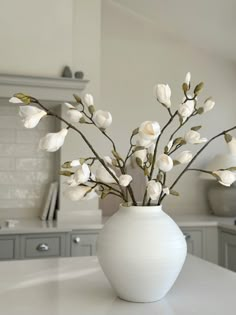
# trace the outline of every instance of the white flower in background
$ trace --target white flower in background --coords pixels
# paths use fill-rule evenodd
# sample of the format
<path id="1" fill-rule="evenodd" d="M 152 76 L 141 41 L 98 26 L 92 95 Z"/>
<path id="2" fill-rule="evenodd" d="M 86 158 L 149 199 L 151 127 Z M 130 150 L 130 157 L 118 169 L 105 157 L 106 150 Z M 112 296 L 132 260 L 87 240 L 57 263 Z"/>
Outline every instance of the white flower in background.
<path id="1" fill-rule="evenodd" d="M 105 166 L 99 165 L 96 170 L 96 171 L 95 175 L 97 180 L 101 182 L 109 184 L 116 183 L 115 179 L 111 176 L 111 174 L 103 167 Z M 117 177 L 115 171 L 110 168 L 109 169 L 114 176 Z"/>
<path id="2" fill-rule="evenodd" d="M 90 176 L 90 170 L 87 164 L 85 163 L 81 165 L 80 165 L 74 174 L 74 180 L 77 184 L 81 184 L 85 183 L 89 180 Z"/>
<path id="3" fill-rule="evenodd" d="M 70 164 L 71 167 L 76 167 L 81 165 L 80 161 L 78 160 L 72 160 Z"/>
<path id="4" fill-rule="evenodd" d="M 74 106 L 69 103 L 64 103 L 64 105 L 65 105 L 70 109 L 68 110 L 67 110 L 66 114 L 68 118 L 70 121 L 70 122 L 74 123 L 79 122 L 79 121 L 83 116 L 83 114 Z"/>
<path id="5" fill-rule="evenodd" d="M 65 128 L 60 131 L 56 133 L 49 133 L 44 137 L 40 140 L 39 145 L 39 149 L 48 151 L 49 152 L 54 152 L 58 150 L 64 143 L 65 138 L 68 132 L 68 129 Z"/>
<path id="6" fill-rule="evenodd" d="M 165 193 L 167 195 L 171 194 L 170 193 L 170 191 L 168 187 L 164 187 L 166 188 L 163 188 L 163 193 Z"/>
<path id="7" fill-rule="evenodd" d="M 165 154 L 162 154 L 157 157 L 157 161 L 156 163 L 158 168 L 164 172 L 169 172 L 173 167 L 173 161 L 171 157 Z"/>
<path id="8" fill-rule="evenodd" d="M 147 187 L 147 194 L 150 199 L 151 197 L 151 200 L 155 200 L 158 199 L 162 191 L 162 186 L 160 182 L 157 182 L 153 180 L 152 180 L 148 182 Z"/>
<path id="9" fill-rule="evenodd" d="M 201 138 L 201 136 L 199 132 L 193 130 L 189 130 L 185 135 L 184 138 L 187 143 L 192 144 L 196 144 L 203 143 L 208 141 L 207 138 Z"/>
<path id="10" fill-rule="evenodd" d="M 100 128 L 106 129 L 107 128 L 111 125 L 112 121 L 112 114 L 111 116 L 110 112 L 100 110 L 96 110 L 93 115 L 93 119 L 97 126 Z"/>
<path id="11" fill-rule="evenodd" d="M 92 95 L 90 94 L 85 94 L 84 99 L 85 104 L 88 106 L 93 106 L 94 104 L 94 99 Z"/>
<path id="12" fill-rule="evenodd" d="M 178 161 L 180 164 L 184 164 L 189 163 L 192 159 L 193 156 L 191 152 L 189 151 L 183 151 L 177 155 L 174 160 Z"/>
<path id="13" fill-rule="evenodd" d="M 217 175 L 219 178 L 219 183 L 223 185 L 228 187 L 231 186 L 231 185 L 234 181 L 235 183 L 236 177 L 235 173 L 232 172 L 228 170 L 223 170 L 225 171 L 214 171 L 213 174 Z"/>
<path id="14" fill-rule="evenodd" d="M 16 97 L 11 97 L 13 98 L 10 98 L 9 102 L 11 103 L 18 104 L 23 103 L 20 99 Z"/>
<path id="15" fill-rule="evenodd" d="M 215 101 L 214 101 L 210 98 L 209 98 L 204 102 L 203 107 L 204 113 L 209 111 L 212 110 L 215 105 Z"/>
<path id="16" fill-rule="evenodd" d="M 236 155 L 236 138 L 234 137 L 233 136 L 231 141 L 227 143 L 231 154 Z"/>
<path id="17" fill-rule="evenodd" d="M 188 88 L 190 87 L 191 75 L 191 74 L 189 71 L 186 75 L 184 83 L 185 82 L 187 84 Z"/>
<path id="18" fill-rule="evenodd" d="M 132 181 L 132 177 L 130 175 L 126 174 L 122 175 L 119 177 L 119 184 L 124 187 L 127 187 L 130 183 Z"/>
<path id="19" fill-rule="evenodd" d="M 150 145 L 150 141 L 156 140 L 160 134 L 161 132 L 160 126 L 158 122 L 154 121 L 145 121 L 140 125 L 139 130 L 139 137 L 144 140 L 148 140 Z"/>
<path id="20" fill-rule="evenodd" d="M 135 151 L 133 155 L 135 158 L 139 158 L 142 162 L 142 164 L 146 162 L 147 160 L 147 153 L 146 149 L 142 149 L 142 150 Z"/>
<path id="21" fill-rule="evenodd" d="M 22 117 L 24 125 L 27 128 L 35 128 L 41 119 L 43 117 L 47 115 L 46 111 L 40 109 L 34 106 L 26 105 L 24 106 L 20 106 L 19 113 L 20 116 Z"/>
<path id="22" fill-rule="evenodd" d="M 65 197 L 73 201 L 84 200 L 92 199 L 93 198 L 97 196 L 97 195 L 94 190 L 91 189 L 91 187 L 83 186 L 76 186 L 74 187 L 70 187 L 63 192 L 65 193 L 63 193 Z"/>
<path id="23" fill-rule="evenodd" d="M 170 97 L 171 99 L 171 90 L 168 84 L 157 84 L 154 88 L 154 94 L 157 99 L 160 103 L 164 105 L 168 108 L 172 107 L 171 106 L 171 102 Z"/>
<path id="24" fill-rule="evenodd" d="M 112 165 L 112 158 L 109 156 L 104 156 L 103 159 L 106 164 L 111 165 Z"/>
<path id="25" fill-rule="evenodd" d="M 189 100 L 184 103 L 180 104 L 179 107 L 178 111 L 179 115 L 183 118 L 183 122 L 184 121 L 189 117 L 191 116 L 194 110 L 194 106 L 195 104 L 193 100 Z"/>

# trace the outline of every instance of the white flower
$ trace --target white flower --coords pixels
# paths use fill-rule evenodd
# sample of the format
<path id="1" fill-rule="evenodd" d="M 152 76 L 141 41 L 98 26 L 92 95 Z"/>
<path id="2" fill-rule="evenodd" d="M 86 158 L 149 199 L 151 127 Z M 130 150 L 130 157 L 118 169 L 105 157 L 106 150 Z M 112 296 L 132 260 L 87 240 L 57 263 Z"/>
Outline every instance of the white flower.
<path id="1" fill-rule="evenodd" d="M 227 143 L 231 154 L 236 155 L 236 138 L 234 137 L 233 136 L 231 141 Z"/>
<path id="2" fill-rule="evenodd" d="M 10 98 L 9 102 L 11 103 L 18 104 L 23 103 L 20 99 L 16 97 L 11 97 L 13 98 Z"/>
<path id="3" fill-rule="evenodd" d="M 192 159 L 193 156 L 191 152 L 189 151 L 182 151 L 182 152 L 178 154 L 175 158 L 175 160 L 179 162 L 180 164 L 184 164 L 189 163 Z"/>
<path id="4" fill-rule="evenodd" d="M 155 143 L 152 142 L 150 145 L 149 147 L 148 145 L 148 153 L 149 153 L 153 154 L 155 149 Z"/>
<path id="5" fill-rule="evenodd" d="M 189 100 L 184 103 L 180 104 L 179 107 L 178 112 L 179 114 L 183 119 L 184 122 L 189 116 L 191 116 L 194 110 L 194 102 L 193 100 Z"/>
<path id="6" fill-rule="evenodd" d="M 143 163 L 147 161 L 147 153 L 146 149 L 142 149 L 142 150 L 135 151 L 133 155 L 135 158 L 139 158 L 142 162 Z"/>
<path id="7" fill-rule="evenodd" d="M 165 154 L 162 154 L 157 157 L 157 167 L 164 172 L 169 172 L 173 167 L 173 161 L 170 156 L 169 156 Z"/>
<path id="8" fill-rule="evenodd" d="M 130 175 L 126 174 L 122 175 L 119 177 L 119 184 L 124 187 L 127 187 L 130 183 L 132 181 L 132 177 Z"/>
<path id="9" fill-rule="evenodd" d="M 87 200 L 97 196 L 95 192 L 90 188 L 92 187 L 82 186 L 76 186 L 74 187 L 70 187 L 64 191 L 64 196 L 69 199 L 74 201 L 83 200 Z M 89 194 L 93 193 L 92 194 L 92 195 Z"/>
<path id="10" fill-rule="evenodd" d="M 136 142 L 136 146 L 142 146 L 146 148 L 148 148 L 153 145 L 153 140 L 146 140 L 140 137 L 140 135 L 138 135 L 138 138 Z"/>
<path id="11" fill-rule="evenodd" d="M 112 165 L 112 158 L 109 156 L 104 156 L 103 159 L 106 164 L 111 165 Z"/>
<path id="12" fill-rule="evenodd" d="M 163 193 L 165 193 L 167 195 L 171 194 L 170 193 L 170 191 L 168 187 L 164 187 L 166 188 L 163 188 Z"/>
<path id="13" fill-rule="evenodd" d="M 208 111 L 212 110 L 215 105 L 215 101 L 214 101 L 210 98 L 209 98 L 204 102 L 203 106 L 204 112 L 208 112 Z"/>
<path id="14" fill-rule="evenodd" d="M 103 167 L 105 166 L 99 165 L 96 170 L 96 174 L 95 175 L 97 180 L 101 182 L 109 184 L 114 183 L 116 183 L 115 179 L 111 176 L 109 172 Z M 114 176 L 116 177 L 116 175 L 115 171 L 110 168 L 109 169 Z"/>
<path id="15" fill-rule="evenodd" d="M 161 132 L 159 123 L 155 121 L 145 121 L 140 125 L 139 130 L 139 135 L 141 139 L 150 141 L 152 140 L 156 140 L 160 134 L 160 132 Z"/>
<path id="16" fill-rule="evenodd" d="M 101 128 L 105 129 L 109 127 L 111 125 L 112 121 L 112 114 L 111 116 L 110 112 L 100 110 L 96 110 L 93 115 L 93 119 L 98 127 Z"/>
<path id="17" fill-rule="evenodd" d="M 81 165 L 80 161 L 78 160 L 72 160 L 70 164 L 71 167 L 76 167 Z"/>
<path id="18" fill-rule="evenodd" d="M 171 90 L 168 84 L 157 84 L 154 88 L 154 92 L 155 96 L 160 103 L 164 105 L 168 108 L 172 107 L 171 106 L 171 99 L 170 101 L 171 95 Z"/>
<path id="19" fill-rule="evenodd" d="M 41 118 L 47 115 L 46 111 L 40 109 L 34 106 L 26 105 L 24 106 L 20 106 L 19 114 L 23 119 L 24 126 L 27 128 L 32 128 L 36 127 L 39 122 Z"/>
<path id="20" fill-rule="evenodd" d="M 74 174 L 74 179 L 77 184 L 81 184 L 85 183 L 89 180 L 90 176 L 90 170 L 87 164 L 85 163 L 81 165 L 80 165 Z"/>
<path id="21" fill-rule="evenodd" d="M 64 143 L 65 138 L 68 132 L 68 129 L 65 128 L 60 131 L 56 133 L 49 133 L 44 137 L 40 140 L 39 145 L 39 149 L 48 151 L 49 152 L 54 152 L 58 150 Z"/>
<path id="22" fill-rule="evenodd" d="M 192 144 L 196 144 L 203 143 L 209 141 L 205 138 L 201 138 L 200 133 L 196 131 L 192 130 L 189 130 L 185 135 L 185 137 L 184 138 L 187 143 Z"/>
<path id="23" fill-rule="evenodd" d="M 232 185 L 231 184 L 236 180 L 236 175 L 232 172 L 228 170 L 223 170 L 225 171 L 214 171 L 213 174 L 217 175 L 219 178 L 219 183 L 223 185 L 228 187 Z"/>
<path id="24" fill-rule="evenodd" d="M 94 100 L 92 95 L 90 94 L 85 94 L 84 99 L 84 101 L 87 106 L 90 106 L 94 105 Z"/>
<path id="25" fill-rule="evenodd" d="M 191 74 L 189 71 L 186 75 L 184 83 L 185 82 L 186 83 L 188 87 L 190 87 L 191 75 Z"/>
<path id="26" fill-rule="evenodd" d="M 153 180 L 152 180 L 148 182 L 147 187 L 147 194 L 150 199 L 151 197 L 151 200 L 155 200 L 159 198 L 160 195 L 162 190 L 162 186 L 160 182 L 157 182 Z"/>
<path id="27" fill-rule="evenodd" d="M 74 123 L 79 122 L 79 121 L 83 116 L 83 114 L 77 109 L 76 108 L 76 107 L 71 104 L 66 102 L 66 103 L 63 104 L 69 108 L 66 113 L 70 122 Z"/>

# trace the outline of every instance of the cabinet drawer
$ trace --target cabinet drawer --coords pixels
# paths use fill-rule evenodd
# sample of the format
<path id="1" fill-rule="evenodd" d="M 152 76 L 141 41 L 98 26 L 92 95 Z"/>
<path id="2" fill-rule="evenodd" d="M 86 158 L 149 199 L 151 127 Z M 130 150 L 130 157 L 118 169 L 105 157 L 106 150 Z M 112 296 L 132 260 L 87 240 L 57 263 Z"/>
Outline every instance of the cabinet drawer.
<path id="1" fill-rule="evenodd" d="M 97 234 L 86 234 L 76 233 L 72 233 L 71 236 L 71 256 L 92 256 L 96 254 L 96 244 Z"/>
<path id="2" fill-rule="evenodd" d="M 63 235 L 59 235 L 51 234 L 53 235 L 49 235 L 45 236 L 46 235 L 25 236 L 23 242 L 24 242 L 23 246 L 24 250 L 23 258 L 34 258 L 53 257 L 64 256 L 65 250 L 65 238 Z"/>

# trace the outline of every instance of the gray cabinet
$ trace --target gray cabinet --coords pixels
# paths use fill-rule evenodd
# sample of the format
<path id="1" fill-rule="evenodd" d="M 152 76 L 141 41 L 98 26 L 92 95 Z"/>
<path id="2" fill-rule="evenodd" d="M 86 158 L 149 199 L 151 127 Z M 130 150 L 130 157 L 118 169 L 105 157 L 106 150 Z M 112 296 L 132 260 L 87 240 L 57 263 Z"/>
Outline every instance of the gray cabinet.
<path id="1" fill-rule="evenodd" d="M 193 255 L 198 257 L 203 258 L 204 254 L 203 253 L 203 246 L 204 248 L 203 239 L 203 231 L 202 229 L 196 230 L 186 229 L 182 229 L 183 232 L 185 236 L 187 244 L 187 248 L 188 252 L 189 253 Z"/>
<path id="2" fill-rule="evenodd" d="M 87 232 L 73 231 L 75 232 L 71 233 L 70 244 L 71 256 L 91 256 L 96 255 L 96 241 L 98 233 L 96 232 L 93 233 L 89 232 L 85 233 Z"/>
<path id="3" fill-rule="evenodd" d="M 234 233 L 230 233 L 223 230 L 223 231 L 220 232 L 220 265 L 226 268 L 236 272 L 236 234 Z"/>
<path id="4" fill-rule="evenodd" d="M 7 260 L 18 259 L 19 257 L 19 237 L 16 235 L 5 235 L 0 237 L 0 260 Z"/>

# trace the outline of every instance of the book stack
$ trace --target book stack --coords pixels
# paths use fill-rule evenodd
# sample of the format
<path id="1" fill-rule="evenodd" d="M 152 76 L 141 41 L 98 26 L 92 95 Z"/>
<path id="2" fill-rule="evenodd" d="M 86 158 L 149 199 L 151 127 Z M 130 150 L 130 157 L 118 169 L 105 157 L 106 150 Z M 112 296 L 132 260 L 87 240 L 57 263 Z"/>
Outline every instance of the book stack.
<path id="1" fill-rule="evenodd" d="M 46 198 L 45 202 L 40 218 L 42 221 L 46 221 L 46 220 L 50 221 L 54 219 L 56 214 L 55 215 L 57 202 L 58 196 L 58 182 L 52 182 L 49 187 L 48 193 Z"/>

